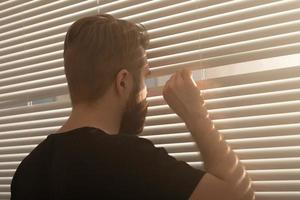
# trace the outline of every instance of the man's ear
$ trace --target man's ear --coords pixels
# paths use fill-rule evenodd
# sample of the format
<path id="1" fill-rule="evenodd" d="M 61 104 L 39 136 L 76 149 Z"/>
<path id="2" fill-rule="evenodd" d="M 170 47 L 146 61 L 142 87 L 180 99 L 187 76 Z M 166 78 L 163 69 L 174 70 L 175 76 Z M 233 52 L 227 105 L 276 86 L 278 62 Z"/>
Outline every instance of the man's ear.
<path id="1" fill-rule="evenodd" d="M 130 73 L 125 69 L 123 69 L 118 72 L 118 73 L 115 80 L 115 87 L 117 95 L 121 98 L 128 98 L 133 85 L 132 84 L 132 78 Z"/>

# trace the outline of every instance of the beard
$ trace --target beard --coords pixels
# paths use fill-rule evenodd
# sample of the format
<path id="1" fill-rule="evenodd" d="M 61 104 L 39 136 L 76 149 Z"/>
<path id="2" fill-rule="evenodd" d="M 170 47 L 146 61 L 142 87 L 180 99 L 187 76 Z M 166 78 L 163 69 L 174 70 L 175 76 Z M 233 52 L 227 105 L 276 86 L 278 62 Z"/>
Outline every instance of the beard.
<path id="1" fill-rule="evenodd" d="M 146 99 L 146 98 L 140 102 L 138 102 L 138 98 L 139 90 L 137 90 L 137 86 L 133 91 L 129 98 L 128 102 L 122 117 L 119 132 L 120 135 L 137 135 L 141 133 L 142 133 L 148 108 L 148 103 Z"/>

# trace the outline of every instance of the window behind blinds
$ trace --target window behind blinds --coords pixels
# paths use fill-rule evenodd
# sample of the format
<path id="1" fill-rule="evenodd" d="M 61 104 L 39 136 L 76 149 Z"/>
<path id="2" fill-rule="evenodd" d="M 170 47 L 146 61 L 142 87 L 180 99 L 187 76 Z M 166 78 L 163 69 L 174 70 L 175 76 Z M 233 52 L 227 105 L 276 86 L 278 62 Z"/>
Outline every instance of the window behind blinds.
<path id="1" fill-rule="evenodd" d="M 64 36 L 69 26 L 79 18 L 100 13 L 109 13 L 119 18 L 142 23 L 148 29 L 151 38 L 150 47 L 147 51 L 149 64 L 153 75 L 147 82 L 149 86 L 148 100 L 150 104 L 144 131 L 141 136 L 150 139 L 158 146 L 166 148 L 169 154 L 197 168 L 203 168 L 202 159 L 190 134 L 183 123 L 166 104 L 160 94 L 165 80 L 178 69 L 187 68 L 194 71 L 200 89 L 202 89 L 209 112 L 217 128 L 238 155 L 251 176 L 258 200 L 295 200 L 300 199 L 300 62 L 288 61 L 284 63 L 279 61 L 288 58 L 300 59 L 300 0 L 242 0 L 238 1 L 208 0 L 187 1 L 183 0 L 163 0 L 157 1 L 133 0 L 108 1 L 104 0 L 76 1 L 11 1 L 0 2 L 0 199 L 10 199 L 10 183 L 15 170 L 23 158 L 49 134 L 54 133 L 64 122 L 70 113 L 71 109 L 66 80 L 64 74 L 62 53 Z M 263 65 L 254 68 L 252 64 L 263 60 Z"/>

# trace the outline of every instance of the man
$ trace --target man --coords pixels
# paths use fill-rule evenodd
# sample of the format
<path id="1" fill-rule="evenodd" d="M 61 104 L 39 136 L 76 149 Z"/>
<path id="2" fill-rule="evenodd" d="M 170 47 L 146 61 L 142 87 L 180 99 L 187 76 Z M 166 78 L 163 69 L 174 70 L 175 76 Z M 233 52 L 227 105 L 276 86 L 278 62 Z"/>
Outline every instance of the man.
<path id="1" fill-rule="evenodd" d="M 179 161 L 168 155 L 164 148 L 156 148 L 151 141 L 136 136 L 142 132 L 148 105 L 146 100 L 147 90 L 145 83 L 145 79 L 150 73 L 145 50 L 149 43 L 149 37 L 143 25 L 117 19 L 107 14 L 81 18 L 73 24 L 68 31 L 65 40 L 64 52 L 65 72 L 68 84 L 72 106 L 72 111 L 69 118 L 56 134 L 51 134 L 32 151 L 20 164 L 13 178 L 11 188 L 11 199 L 107 199 L 152 199 L 157 200 L 164 199 L 243 200 L 254 200 L 254 194 L 251 188 L 250 180 L 242 164 L 214 127 L 208 115 L 200 92 L 192 78 L 190 71 L 184 70 L 176 72 L 167 82 L 163 90 L 163 97 L 169 105 L 183 120 L 196 141 L 203 158 L 206 171 L 194 169 L 183 161 Z"/>

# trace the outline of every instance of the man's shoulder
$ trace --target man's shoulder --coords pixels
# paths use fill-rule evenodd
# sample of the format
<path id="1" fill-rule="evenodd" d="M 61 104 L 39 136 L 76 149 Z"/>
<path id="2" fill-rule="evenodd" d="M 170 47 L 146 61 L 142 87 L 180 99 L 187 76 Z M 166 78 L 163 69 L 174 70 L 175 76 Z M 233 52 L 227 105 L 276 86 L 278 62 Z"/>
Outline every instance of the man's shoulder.
<path id="1" fill-rule="evenodd" d="M 120 142 L 132 149 L 136 150 L 137 149 L 156 149 L 156 148 L 153 142 L 150 140 L 146 138 L 144 138 L 140 136 L 127 135 L 123 135 L 118 138 L 119 142 Z"/>
<path id="2" fill-rule="evenodd" d="M 19 171 L 20 169 L 21 168 L 31 166 L 31 167 L 36 168 L 42 163 L 46 163 L 40 161 L 45 161 L 49 160 L 48 157 L 49 154 L 51 150 L 51 144 L 52 142 L 51 137 L 47 136 L 44 140 L 34 147 L 32 151 L 24 158 L 18 167 Z"/>
<path id="3" fill-rule="evenodd" d="M 152 141 L 148 139 L 143 137 L 143 136 L 127 135 L 120 135 L 122 138 L 123 139 L 126 141 L 133 143 L 140 144 L 149 145 L 153 146 L 154 145 Z"/>

